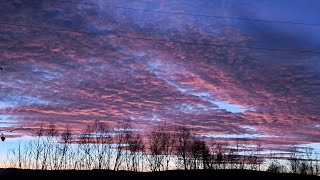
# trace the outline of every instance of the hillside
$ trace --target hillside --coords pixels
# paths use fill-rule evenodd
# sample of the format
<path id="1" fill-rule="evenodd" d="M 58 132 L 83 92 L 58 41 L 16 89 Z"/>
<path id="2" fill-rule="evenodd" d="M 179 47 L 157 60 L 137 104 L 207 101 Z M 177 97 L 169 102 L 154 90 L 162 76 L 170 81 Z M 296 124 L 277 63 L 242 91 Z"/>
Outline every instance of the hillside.
<path id="1" fill-rule="evenodd" d="M 290 173 L 282 174 L 277 174 L 266 172 L 259 171 L 241 170 L 222 170 L 208 171 L 204 170 L 186 171 L 175 170 L 173 171 L 151 172 L 136 172 L 120 171 L 98 170 L 35 170 L 8 169 L 7 169 L 0 169 L 0 178 L 20 178 L 29 179 L 53 177 L 58 178 L 101 178 L 101 179 L 106 177 L 114 179 L 123 178 L 186 178 L 199 178 L 208 179 L 214 177 L 221 177 L 225 178 L 229 177 L 234 178 L 256 178 L 260 177 L 275 178 L 280 178 L 319 179 L 319 177 L 315 176 L 295 174 L 288 174 Z"/>

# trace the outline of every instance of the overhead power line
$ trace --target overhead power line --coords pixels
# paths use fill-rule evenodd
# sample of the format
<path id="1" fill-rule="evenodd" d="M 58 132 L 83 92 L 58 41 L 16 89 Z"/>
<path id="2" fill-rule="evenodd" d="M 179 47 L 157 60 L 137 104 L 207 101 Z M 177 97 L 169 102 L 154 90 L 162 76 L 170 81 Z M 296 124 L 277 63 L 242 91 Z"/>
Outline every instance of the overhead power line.
<path id="1" fill-rule="evenodd" d="M 93 6 L 99 6 L 112 8 L 119 9 L 129 10 L 140 11 L 157 13 L 166 14 L 182 15 L 200 17 L 210 18 L 225 19 L 235 20 L 246 21 L 252 21 L 268 23 L 272 23 L 291 24 L 297 25 L 314 26 L 320 26 L 320 24 L 318 23 L 306 23 L 302 22 L 286 21 L 275 20 L 259 19 L 250 18 L 234 17 L 223 16 L 215 15 L 196 14 L 194 13 L 177 12 L 158 10 L 152 10 L 139 8 L 135 8 L 120 6 L 106 5 L 102 5 L 94 3 L 80 2 L 71 1 L 61 0 L 57 0 L 54 2 L 59 2 L 73 4 L 79 4 Z"/>
<path id="2" fill-rule="evenodd" d="M 65 29 L 55 28 L 46 27 L 31 25 L 18 24 L 10 23 L 0 22 L 0 25 L 14 26 L 19 27 L 32 28 L 37 29 L 57 31 L 67 32 L 85 34 L 99 36 L 105 36 L 111 38 L 120 38 L 133 39 L 147 41 L 159 42 L 172 43 L 182 44 L 191 45 L 205 46 L 220 47 L 234 48 L 243 49 L 252 49 L 259 50 L 278 51 L 288 52 L 303 53 L 315 53 L 320 54 L 320 51 L 311 50 L 295 49 L 274 48 L 257 47 L 251 46 L 231 45 L 222 44 L 210 43 L 202 43 L 185 41 L 173 40 L 157 39 L 141 37 L 129 36 L 125 35 L 121 35 L 106 33 L 99 33 L 82 31 L 78 31 Z"/>

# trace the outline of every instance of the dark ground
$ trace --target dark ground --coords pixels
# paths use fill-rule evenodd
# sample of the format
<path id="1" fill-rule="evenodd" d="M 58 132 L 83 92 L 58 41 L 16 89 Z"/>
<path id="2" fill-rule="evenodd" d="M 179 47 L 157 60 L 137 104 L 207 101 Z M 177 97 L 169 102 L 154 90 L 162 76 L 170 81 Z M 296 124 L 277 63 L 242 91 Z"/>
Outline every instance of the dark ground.
<path id="1" fill-rule="evenodd" d="M 265 172 L 260 171 L 240 170 L 217 170 L 213 171 L 207 170 L 185 171 L 173 170 L 175 171 L 151 172 L 130 172 L 124 171 L 90 170 L 51 170 L 44 171 L 40 170 L 30 170 L 8 169 L 0 169 L 0 179 L 12 179 L 16 178 L 21 179 L 35 179 L 66 178 L 70 178 L 70 180 L 76 178 L 82 179 L 83 178 L 92 178 L 88 180 L 99 179 L 133 179 L 137 178 L 148 179 L 154 180 L 160 178 L 176 178 L 176 180 L 181 179 L 193 179 L 197 180 L 206 179 L 213 179 L 213 177 L 230 178 L 228 177 L 240 179 L 245 178 L 281 178 L 288 179 L 286 178 L 294 179 L 292 178 L 305 179 L 320 179 L 319 176 L 304 175 L 294 174 L 276 174 Z M 194 179 L 196 178 L 202 178 L 200 179 Z"/>

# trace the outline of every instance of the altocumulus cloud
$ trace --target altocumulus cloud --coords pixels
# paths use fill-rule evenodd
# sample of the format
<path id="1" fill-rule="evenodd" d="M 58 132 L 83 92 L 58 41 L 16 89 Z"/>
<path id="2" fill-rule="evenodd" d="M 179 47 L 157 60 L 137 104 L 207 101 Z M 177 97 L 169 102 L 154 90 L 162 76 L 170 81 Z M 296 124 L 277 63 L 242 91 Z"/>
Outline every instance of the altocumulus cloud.
<path id="1" fill-rule="evenodd" d="M 213 138 L 237 138 L 242 137 L 260 140 L 272 145 L 290 142 L 299 144 L 314 143 L 320 138 L 319 125 L 320 80 L 319 75 L 319 54 L 306 54 L 185 44 L 111 37 L 110 35 L 121 35 L 145 38 L 232 45 L 285 48 L 309 48 L 315 50 L 319 45 L 318 27 L 310 27 L 286 24 L 243 21 L 176 14 L 170 14 L 117 9 L 111 7 L 49 1 L 2 1 L 0 8 L 0 22 L 46 27 L 47 31 L 43 29 L 1 25 L 0 34 L 0 64 L 5 69 L 1 73 L 0 109 L 9 128 L 24 126 L 27 131 L 20 134 L 29 133 L 42 122 L 55 122 L 60 125 L 69 124 L 76 128 L 96 120 L 111 122 L 117 124 L 128 118 L 135 122 L 135 128 L 144 130 L 163 122 L 194 128 L 201 136 Z M 263 18 L 270 19 L 279 14 L 279 9 L 271 4 L 267 8 L 274 7 L 275 14 L 268 14 L 258 2 L 240 4 L 236 1 L 205 1 L 197 3 L 193 1 L 178 1 L 172 2 L 160 0 L 149 2 L 132 2 L 124 1 L 108 1 L 109 5 L 213 15 L 218 14 L 226 16 Z M 90 32 L 107 35 L 101 36 L 74 32 L 75 31 Z M 281 17 L 285 20 L 288 13 L 283 12 Z M 51 29 L 62 29 L 70 31 L 59 31 Z M 299 4 L 294 4 L 292 8 L 297 8 Z M 316 21 L 309 18 L 309 23 Z M 101 5 L 108 5 L 101 1 Z"/>

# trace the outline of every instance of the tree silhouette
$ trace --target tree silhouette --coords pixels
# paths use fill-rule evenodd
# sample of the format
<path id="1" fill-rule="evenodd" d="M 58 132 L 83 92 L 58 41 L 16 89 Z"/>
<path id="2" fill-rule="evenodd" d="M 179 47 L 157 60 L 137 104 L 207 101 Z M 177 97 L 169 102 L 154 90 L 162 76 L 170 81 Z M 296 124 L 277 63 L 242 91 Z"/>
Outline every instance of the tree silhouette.
<path id="1" fill-rule="evenodd" d="M 190 130 L 184 127 L 181 127 L 176 129 L 177 144 L 177 148 L 176 148 L 178 159 L 179 157 L 182 161 L 182 164 L 185 170 L 188 170 L 189 168 L 189 163 L 190 163 L 188 158 L 189 156 L 191 145 L 193 137 Z"/>
<path id="2" fill-rule="evenodd" d="M 115 129 L 109 127 L 103 122 L 96 121 L 87 126 L 82 133 L 73 134 L 72 130 L 68 127 L 58 130 L 54 124 L 50 124 L 46 126 L 40 126 L 30 142 L 19 144 L 8 152 L 8 160 L 9 166 L 22 169 L 32 169 L 53 170 L 76 169 L 81 170 L 98 169 L 138 171 L 162 171 L 176 168 L 187 170 L 195 170 L 204 169 L 208 170 L 223 169 L 241 169 L 260 170 L 261 163 L 265 163 L 265 166 L 261 166 L 264 170 L 274 173 L 282 173 L 286 172 L 315 175 L 319 175 L 319 154 L 310 148 L 292 147 L 290 157 L 279 157 L 275 155 L 262 157 L 260 156 L 261 146 L 259 142 L 255 147 L 245 146 L 244 142 L 249 142 L 244 140 L 240 146 L 239 140 L 236 147 L 224 142 L 217 142 L 204 138 L 199 138 L 188 129 L 184 127 L 174 128 L 164 125 L 155 126 L 151 131 L 148 136 L 144 136 L 139 132 L 132 129 L 129 122 Z"/>

